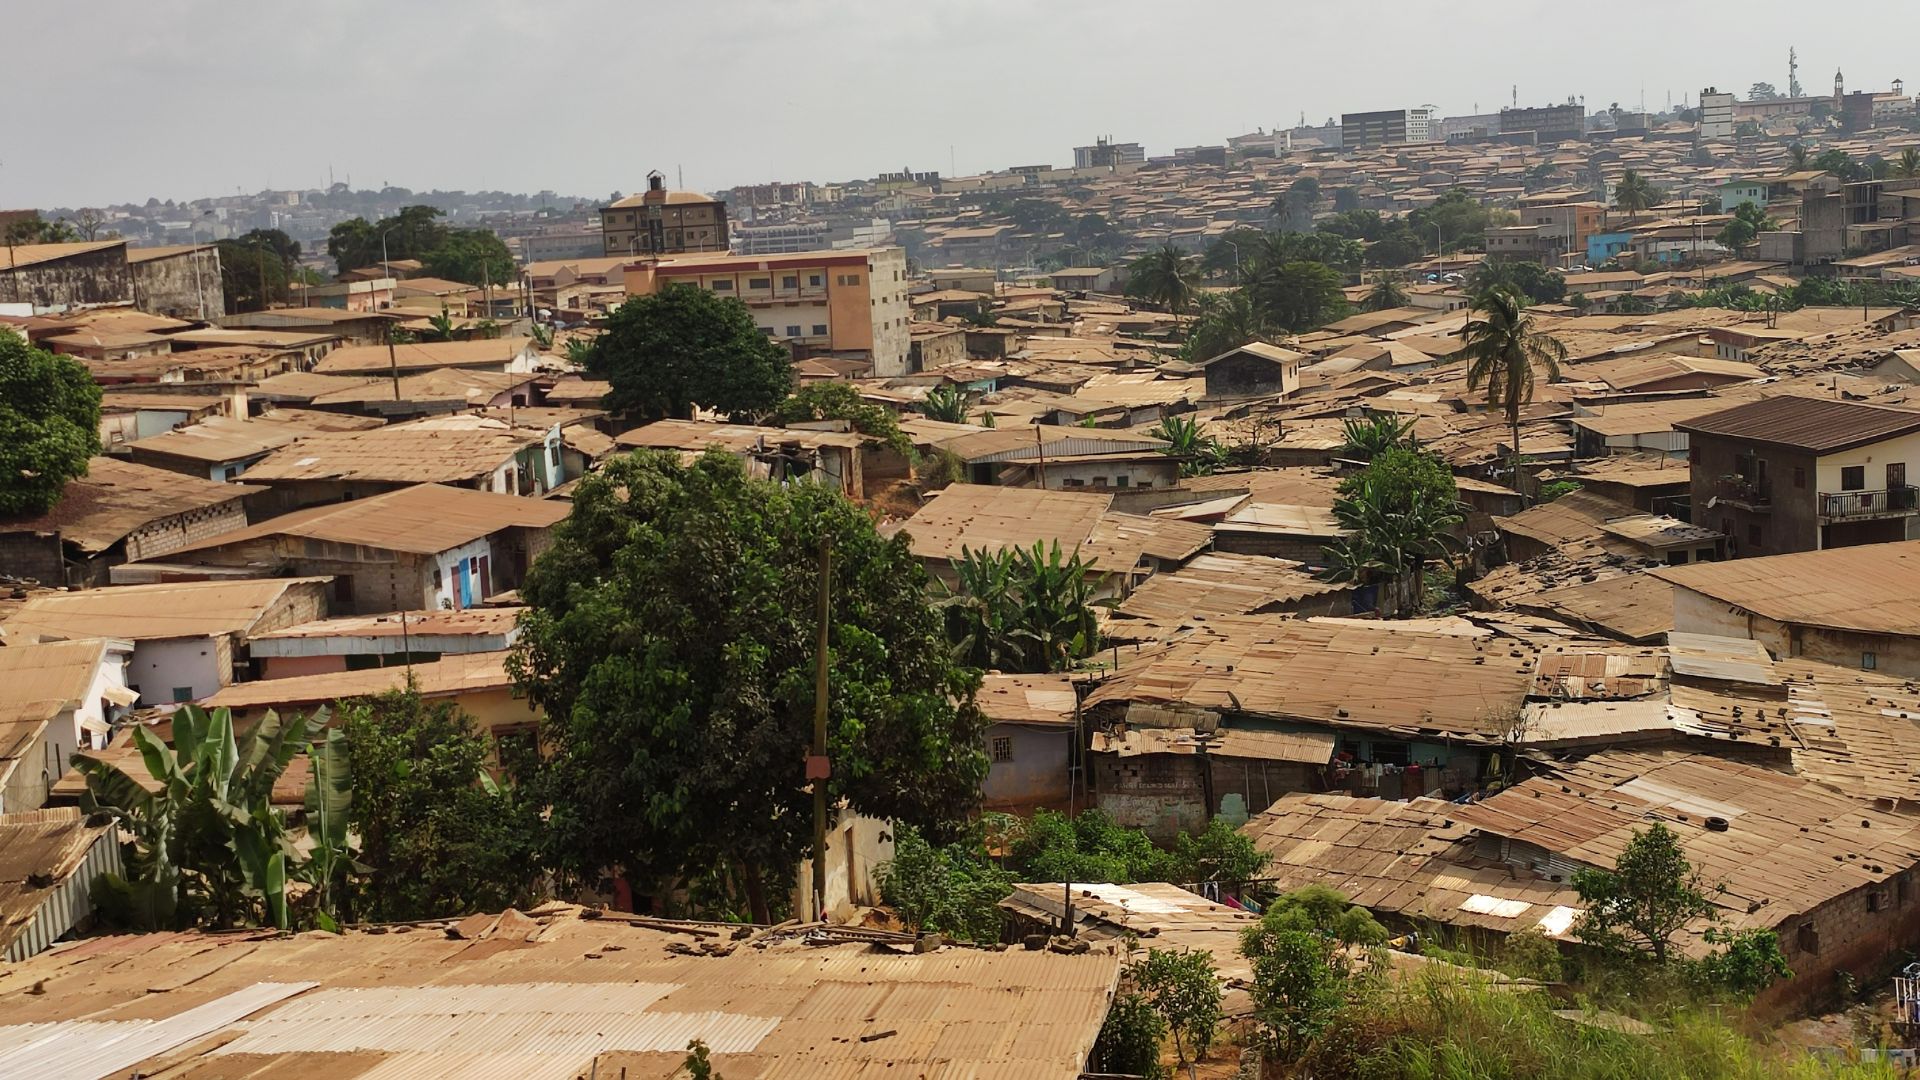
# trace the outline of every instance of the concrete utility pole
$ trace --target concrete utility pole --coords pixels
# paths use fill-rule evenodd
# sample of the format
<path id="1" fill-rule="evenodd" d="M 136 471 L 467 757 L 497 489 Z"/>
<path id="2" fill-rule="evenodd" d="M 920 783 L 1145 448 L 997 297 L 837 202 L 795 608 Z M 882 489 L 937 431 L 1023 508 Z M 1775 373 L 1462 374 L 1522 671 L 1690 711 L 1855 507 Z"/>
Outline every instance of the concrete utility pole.
<path id="1" fill-rule="evenodd" d="M 825 921 L 826 836 L 828 783 L 831 774 L 827 746 L 829 671 L 831 537 L 823 536 L 820 543 L 817 615 L 815 700 L 812 748 L 806 764 L 806 777 L 813 786 L 814 828 L 811 877 L 815 920 Z"/>

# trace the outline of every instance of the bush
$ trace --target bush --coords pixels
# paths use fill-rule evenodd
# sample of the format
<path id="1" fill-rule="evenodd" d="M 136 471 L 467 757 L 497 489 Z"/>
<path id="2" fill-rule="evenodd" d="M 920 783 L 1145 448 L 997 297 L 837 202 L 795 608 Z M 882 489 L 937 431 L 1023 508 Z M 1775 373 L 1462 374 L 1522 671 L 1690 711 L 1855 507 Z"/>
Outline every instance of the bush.
<path id="1" fill-rule="evenodd" d="M 1160 1045 L 1167 1032 L 1166 1022 L 1141 994 L 1129 993 L 1115 997 L 1092 1052 L 1093 1072 L 1139 1076 L 1156 1080 L 1167 1075 L 1160 1061 Z"/>
<path id="2" fill-rule="evenodd" d="M 1502 944 L 1495 963 L 1496 969 L 1509 976 L 1545 982 L 1562 982 L 1564 971 L 1559 946 L 1543 932 L 1537 929 L 1530 929 L 1509 935 Z"/>
<path id="3" fill-rule="evenodd" d="M 942 933 L 962 941 L 999 942 L 1005 920 L 997 904 L 1012 891 L 1012 878 L 972 847 L 961 843 L 935 849 L 913 826 L 899 826 L 895 835 L 895 858 L 876 870 L 883 901 L 912 929 Z"/>

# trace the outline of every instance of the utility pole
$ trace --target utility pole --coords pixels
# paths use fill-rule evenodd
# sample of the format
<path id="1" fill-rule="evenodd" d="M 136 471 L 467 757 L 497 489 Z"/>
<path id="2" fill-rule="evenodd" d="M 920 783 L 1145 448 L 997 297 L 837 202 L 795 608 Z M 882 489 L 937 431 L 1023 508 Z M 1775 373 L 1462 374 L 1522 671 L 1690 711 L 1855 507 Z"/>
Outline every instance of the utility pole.
<path id="1" fill-rule="evenodd" d="M 827 790 L 831 772 L 827 749 L 827 735 L 829 670 L 831 537 L 824 534 L 820 542 L 817 614 L 815 699 L 812 748 L 806 764 L 806 775 L 813 787 L 814 827 L 811 877 L 815 920 L 825 921 L 824 907 L 826 864 Z"/>
<path id="2" fill-rule="evenodd" d="M 389 355 L 391 376 L 393 385 L 393 399 L 397 402 L 401 400 L 400 379 L 395 346 L 393 339 L 393 327 L 390 319 L 384 323 L 383 329 L 385 341 Z"/>

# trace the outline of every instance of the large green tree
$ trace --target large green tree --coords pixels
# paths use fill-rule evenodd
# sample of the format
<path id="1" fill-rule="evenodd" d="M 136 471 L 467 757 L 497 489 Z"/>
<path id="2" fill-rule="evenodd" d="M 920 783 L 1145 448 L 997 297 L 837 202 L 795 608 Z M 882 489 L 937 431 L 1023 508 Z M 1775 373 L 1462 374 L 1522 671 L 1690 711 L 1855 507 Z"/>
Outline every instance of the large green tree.
<path id="1" fill-rule="evenodd" d="M 617 458 L 579 483 L 570 515 L 522 585 L 529 611 L 511 666 L 524 692 L 545 711 L 549 757 L 540 786 L 550 809 L 548 858 L 559 871 L 586 881 L 620 873 L 645 893 L 723 876 L 742 895 L 753 918 L 765 921 L 809 847 L 812 815 L 807 769 L 815 694 L 817 576 L 823 548 L 830 548 L 828 795 L 855 811 L 922 828 L 936 841 L 953 833 L 976 807 L 987 763 L 981 748 L 985 722 L 973 700 L 980 676 L 958 665 L 927 594 L 928 576 L 903 535 L 882 540 L 868 515 L 834 490 L 815 484 L 778 485 L 748 478 L 738 458 L 715 452 L 683 466 L 672 454 L 638 454 Z"/>
<path id="2" fill-rule="evenodd" d="M 255 229 L 238 237 L 217 242 L 223 292 L 232 311 L 256 311 L 287 300 L 301 246 L 279 229 Z"/>
<path id="3" fill-rule="evenodd" d="M 1299 333 L 1315 329 L 1346 316 L 1348 312 L 1340 274 L 1322 262 L 1301 260 L 1277 265 L 1263 263 L 1252 276 L 1246 287 L 1253 302 L 1270 324 L 1289 333 Z"/>
<path id="4" fill-rule="evenodd" d="M 1559 375 L 1559 363 L 1567 357 L 1567 349 L 1558 339 L 1537 328 L 1522 296 L 1506 287 L 1495 287 L 1473 297 L 1469 322 L 1460 330 L 1467 346 L 1461 351 L 1468 364 L 1467 383 L 1469 391 L 1485 387 L 1489 408 L 1504 408 L 1512 439 L 1512 461 L 1517 489 L 1523 483 L 1519 446 L 1520 411 L 1533 399 L 1536 370 L 1544 371 L 1549 381 Z"/>
<path id="5" fill-rule="evenodd" d="M 1483 244 L 1490 217 L 1488 209 L 1462 188 L 1451 188 L 1433 203 L 1415 210 L 1408 215 L 1408 226 L 1423 244 L 1430 240 L 1435 241 L 1443 252 L 1479 247 Z"/>
<path id="6" fill-rule="evenodd" d="M 586 362 L 589 372 L 612 383 L 606 407 L 648 419 L 691 416 L 695 405 L 729 414 L 771 411 L 787 397 L 792 381 L 787 353 L 760 330 L 747 306 L 736 298 L 722 298 L 692 285 L 671 284 L 655 295 L 632 297 L 612 313 L 605 332 L 595 338 Z"/>
<path id="7" fill-rule="evenodd" d="M 1504 287 L 1517 293 L 1531 303 L 1560 303 L 1566 296 L 1565 276 L 1536 262 L 1518 259 L 1496 258 L 1484 261 L 1467 280 L 1468 293 L 1479 293 L 1495 287 Z"/>
<path id="8" fill-rule="evenodd" d="M 513 256 L 502 240 L 489 229 L 450 229 L 438 245 L 425 253 L 422 258 L 425 274 L 476 286 L 492 286 L 497 289 L 510 284 L 514 279 L 516 265 Z"/>
<path id="9" fill-rule="evenodd" d="M 357 918 L 376 921 L 401 921 L 497 910 L 526 901 L 534 874 L 540 821 L 536 809 L 511 786 L 494 780 L 489 741 L 475 730 L 472 720 L 450 700 L 425 700 L 412 685 L 374 697 L 342 702 L 337 711 L 351 765 L 353 788 L 349 818 L 359 841 L 364 874 L 356 875 L 352 909 Z"/>
<path id="10" fill-rule="evenodd" d="M 80 232 L 64 218 L 48 221 L 36 212 L 8 223 L 0 239 L 10 246 L 77 242 L 82 239 Z"/>
<path id="11" fill-rule="evenodd" d="M 1180 354 L 1182 358 L 1195 361 L 1206 360 L 1254 341 L 1265 339 L 1275 333 L 1266 312 L 1256 305 L 1246 289 L 1201 294 L 1194 321 L 1190 324 Z"/>
<path id="12" fill-rule="evenodd" d="M 81 363 L 29 345 L 19 333 L 0 327 L 0 515 L 31 515 L 48 511 L 60 500 L 68 481 L 86 475 L 89 459 L 100 451 L 101 390 Z"/>

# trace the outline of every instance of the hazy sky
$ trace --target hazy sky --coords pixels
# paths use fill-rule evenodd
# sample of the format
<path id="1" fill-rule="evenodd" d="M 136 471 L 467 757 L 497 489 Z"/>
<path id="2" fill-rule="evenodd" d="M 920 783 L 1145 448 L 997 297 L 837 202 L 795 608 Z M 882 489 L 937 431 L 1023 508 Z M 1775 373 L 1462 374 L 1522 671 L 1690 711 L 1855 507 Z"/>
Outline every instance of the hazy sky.
<path id="1" fill-rule="evenodd" d="M 1797 46 L 1807 92 L 1828 92 L 1837 66 L 1853 88 L 1887 89 L 1912 61 L 1917 0 L 1854 0 L 1841 8 L 1798 0 L 1615 0 L 1607 4 L 1257 0 L 946 0 L 701 0 L 457 0 L 337 0 L 297 5 L 276 0 L 7 0 L 8 53 L 0 80 L 0 208 L 91 204 L 323 185 L 331 175 L 360 187 L 551 190 L 594 196 L 641 187 L 651 167 L 705 190 L 758 180 L 848 179 L 903 167 L 964 173 L 1017 164 L 1071 164 L 1071 147 L 1107 133 L 1158 154 L 1250 130 L 1353 111 L 1433 103 L 1450 115 L 1509 103 L 1544 104 L 1583 94 L 1590 108 L 1644 101 L 1655 109 L 1711 84 L 1743 94 L 1758 79 L 1786 90 L 1788 45 Z"/>

